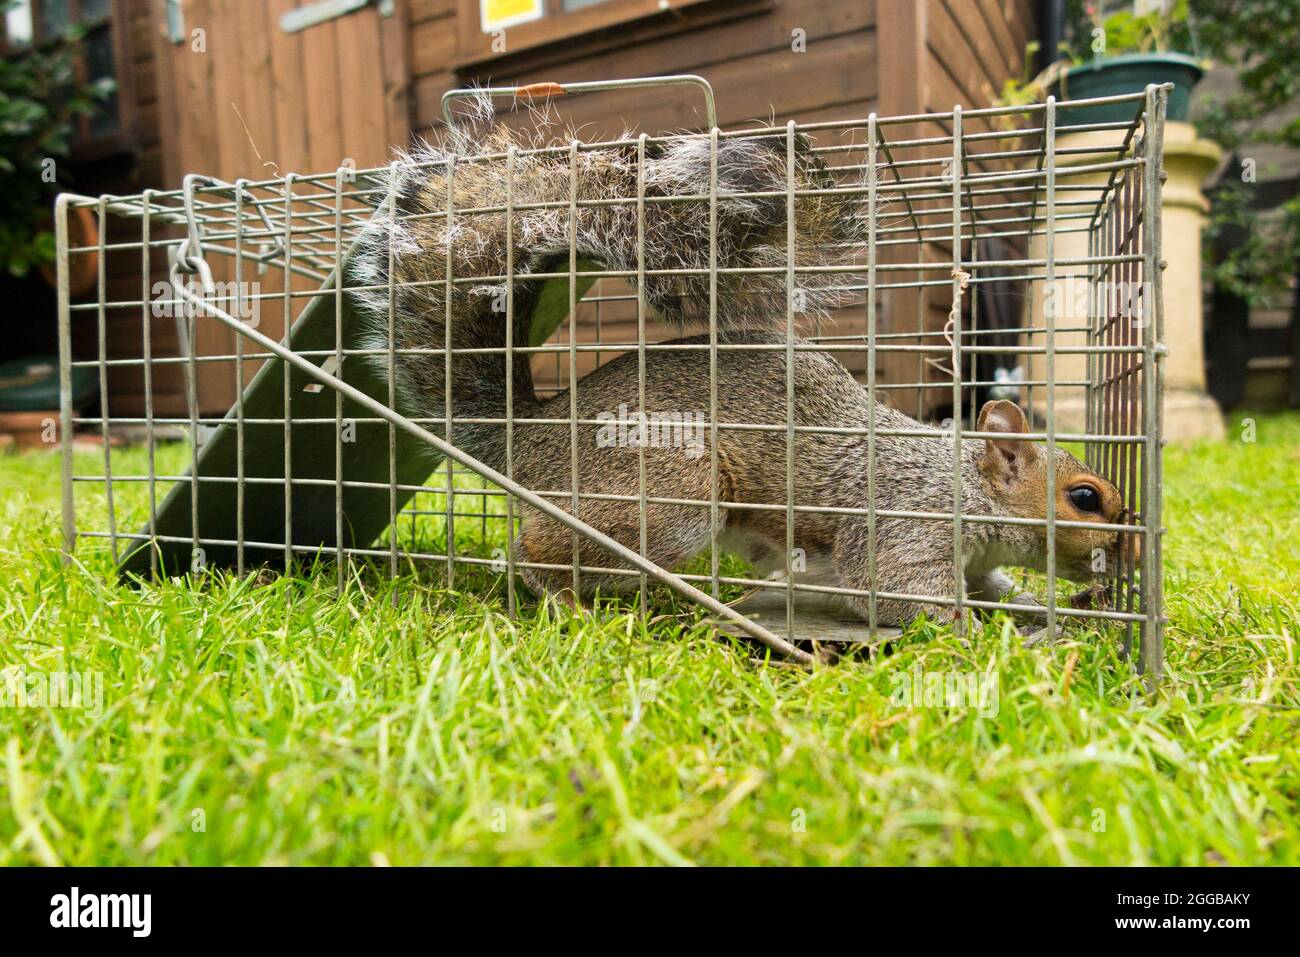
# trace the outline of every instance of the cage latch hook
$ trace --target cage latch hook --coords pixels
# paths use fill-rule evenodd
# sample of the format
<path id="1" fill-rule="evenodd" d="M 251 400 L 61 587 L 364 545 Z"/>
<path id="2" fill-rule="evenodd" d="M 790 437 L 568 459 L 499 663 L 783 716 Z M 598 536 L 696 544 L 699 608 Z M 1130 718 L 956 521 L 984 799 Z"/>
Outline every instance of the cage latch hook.
<path id="1" fill-rule="evenodd" d="M 174 262 L 177 269 L 188 274 L 199 274 L 205 292 L 211 294 L 215 288 L 205 257 L 195 195 L 197 188 L 202 187 L 228 189 L 244 198 L 245 202 L 253 202 L 253 197 L 243 179 L 232 185 L 214 177 L 198 174 L 188 174 L 183 181 L 183 195 L 187 234 L 175 250 Z M 284 242 L 276 236 L 270 240 L 263 252 L 256 255 L 244 253 L 245 258 L 253 259 L 263 268 L 267 262 L 283 255 Z M 267 212 L 261 205 L 254 202 L 253 206 L 267 235 L 273 237 L 274 230 Z"/>
<path id="2" fill-rule="evenodd" d="M 209 177 L 197 174 L 187 174 L 183 181 L 183 193 L 184 209 L 187 226 L 187 235 L 175 249 L 172 263 L 173 275 L 179 271 L 190 275 L 198 274 L 205 293 L 210 295 L 216 291 L 210 267 L 204 258 L 201 235 L 195 209 L 195 187 L 201 180 L 204 185 L 214 185 L 216 181 Z"/>

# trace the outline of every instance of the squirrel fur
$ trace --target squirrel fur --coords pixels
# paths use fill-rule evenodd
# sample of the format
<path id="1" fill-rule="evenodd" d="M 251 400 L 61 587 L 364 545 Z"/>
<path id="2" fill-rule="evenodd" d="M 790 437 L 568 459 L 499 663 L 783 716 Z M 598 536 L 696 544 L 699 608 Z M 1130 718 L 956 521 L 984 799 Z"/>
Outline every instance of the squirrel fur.
<path id="1" fill-rule="evenodd" d="M 571 154 L 565 149 L 540 151 L 502 127 L 480 139 L 457 135 L 443 151 L 427 146 L 392 165 L 393 216 L 382 207 L 350 262 L 350 283 L 365 286 L 374 348 L 387 349 L 390 269 L 396 296 L 392 321 L 397 349 L 444 350 L 451 314 L 453 444 L 501 472 L 505 470 L 506 365 L 504 300 L 508 220 L 505 212 L 462 213 L 513 204 L 513 342 L 528 345 L 528 318 L 542 285 L 528 276 L 568 270 L 570 244 Z M 718 341 L 751 348 L 717 353 L 718 424 L 759 423 L 768 430 L 718 430 L 718 500 L 768 509 L 720 508 L 720 543 L 769 573 L 786 568 L 786 278 L 782 272 L 717 275 L 716 316 Z M 795 426 L 876 429 L 876 511 L 952 513 L 956 450 L 952 436 L 869 399 L 866 391 L 832 354 L 800 349 L 793 364 Z M 643 242 L 639 242 L 636 202 L 638 161 L 636 147 L 610 147 L 577 152 L 577 200 L 624 200 L 577 208 L 576 253 L 611 270 L 636 270 L 641 248 L 647 270 L 708 269 L 710 254 L 708 201 L 645 202 Z M 1046 567 L 1046 529 L 1027 525 L 963 521 L 963 582 L 954 571 L 952 521 L 876 517 L 876 592 L 951 598 L 960 587 L 972 598 L 995 601 L 1013 588 L 1002 566 Z M 719 268 L 786 267 L 786 143 L 783 136 L 718 140 L 716 257 Z M 1015 437 L 1029 426 L 1018 405 L 1002 400 L 983 407 L 977 429 L 1007 437 L 960 443 L 962 514 L 1043 519 L 1047 510 L 1047 449 Z M 690 349 L 646 353 L 645 408 L 638 410 L 638 355 L 627 353 L 579 381 L 578 419 L 596 420 L 628 407 L 637 416 L 708 422 L 710 384 L 707 336 L 669 342 Z M 646 504 L 647 558 L 669 570 L 710 549 L 711 458 L 698 446 L 646 447 L 646 496 L 700 504 Z M 515 480 L 571 509 L 569 393 L 542 401 L 534 393 L 528 352 L 511 366 L 514 424 L 511 463 Z M 578 426 L 579 493 L 630 497 L 634 500 L 581 499 L 577 517 L 632 549 L 640 549 L 638 442 L 602 443 L 599 425 Z M 867 508 L 867 436 L 796 432 L 794 449 L 796 506 Z M 799 512 L 793 542 L 806 556 L 805 581 L 863 590 L 870 589 L 867 516 Z M 862 198 L 851 190 L 796 197 L 795 258 L 798 267 L 851 264 L 867 228 Z M 574 532 L 524 505 L 522 531 L 513 546 L 517 562 L 561 567 L 519 569 L 533 589 L 563 597 L 571 589 Z M 712 161 L 709 139 L 673 138 L 646 148 L 643 181 L 646 199 L 708 195 Z M 1056 449 L 1056 518 L 1117 525 L 1125 513 L 1120 491 L 1069 453 Z M 644 298 L 661 321 L 682 331 L 709 319 L 708 274 L 645 276 Z M 1057 527 L 1057 572 L 1082 582 L 1116 569 L 1123 543 L 1120 532 Z M 430 417 L 442 417 L 446 403 L 444 355 L 397 354 L 395 376 L 406 401 Z M 844 272 L 800 272 L 803 314 L 823 314 L 844 300 Z M 805 137 L 797 137 L 793 179 L 797 190 L 830 189 L 837 185 Z M 902 624 L 921 613 L 943 616 L 944 607 L 904 597 L 877 599 L 878 621 Z M 579 597 L 628 591 L 637 586 L 637 575 L 582 572 Z M 579 536 L 581 564 L 616 569 L 623 567 L 599 545 Z M 450 311 L 446 298 L 448 261 L 455 276 L 480 280 L 452 284 Z M 926 430 L 934 436 L 896 436 L 889 430 Z M 867 599 L 849 601 L 865 618 Z"/>
<path id="2" fill-rule="evenodd" d="M 451 310 L 453 441 L 461 448 L 500 471 L 505 468 L 505 430 L 500 424 L 462 423 L 460 419 L 502 419 L 506 411 L 506 345 L 507 201 L 513 201 L 513 276 L 512 334 L 514 347 L 528 346 L 528 317 L 544 283 L 528 276 L 567 271 L 569 265 L 571 177 L 569 150 L 539 150 L 544 131 L 529 140 L 502 126 L 481 137 L 457 133 L 443 149 L 426 144 L 393 164 L 383 191 L 393 193 L 393 211 L 383 201 L 350 260 L 350 279 L 370 324 L 369 348 L 382 351 L 388 344 L 390 260 L 395 294 L 394 335 L 398 349 L 444 350 L 446 343 L 446 268 L 450 259 L 452 276 L 478 280 L 453 282 Z M 784 328 L 786 240 L 786 142 L 780 137 L 719 139 L 716 164 L 717 202 L 716 259 L 719 269 L 778 269 L 770 273 L 718 274 L 716 320 L 720 337 Z M 708 199 L 657 201 L 674 197 L 708 197 L 712 150 L 708 139 L 682 137 L 647 144 L 644 171 L 644 269 L 649 270 L 708 270 L 711 250 Z M 577 152 L 577 202 L 624 200 L 616 203 L 578 207 L 574 241 L 579 259 L 597 260 L 608 270 L 636 271 L 638 252 L 636 147 L 622 146 Z M 796 266 L 849 265 L 866 234 L 860 198 L 842 193 L 799 198 L 796 209 Z M 667 326 L 683 331 L 709 322 L 709 275 L 646 275 L 644 293 L 647 306 Z M 444 416 L 446 373 L 443 355 L 398 355 L 395 364 L 397 386 L 428 417 Z M 846 299 L 844 274 L 821 272 L 801 276 L 801 308 L 805 315 L 824 315 Z M 803 190 L 838 186 L 805 137 L 796 137 L 794 188 Z M 528 353 L 520 353 L 510 363 L 514 417 L 532 418 L 537 407 Z M 478 126 L 491 120 L 491 104 L 482 101 Z M 460 349 L 496 349 L 494 353 L 457 354 Z M 456 213 L 447 219 L 449 191 Z M 497 212 L 463 213 L 488 208 Z"/>

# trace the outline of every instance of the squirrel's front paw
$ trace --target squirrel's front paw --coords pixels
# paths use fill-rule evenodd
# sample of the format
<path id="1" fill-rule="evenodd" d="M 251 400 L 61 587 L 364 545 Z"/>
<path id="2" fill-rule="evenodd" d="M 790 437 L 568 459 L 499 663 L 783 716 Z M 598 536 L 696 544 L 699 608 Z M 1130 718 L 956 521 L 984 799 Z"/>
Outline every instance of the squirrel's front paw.
<path id="1" fill-rule="evenodd" d="M 1102 583 L 1094 583 L 1073 595 L 1069 599 L 1070 606 L 1076 609 L 1087 610 L 1095 608 L 1100 609 L 1108 609 L 1112 607 L 1110 587 Z"/>
<path id="2" fill-rule="evenodd" d="M 1094 608 L 1107 609 L 1111 607 L 1108 588 L 1102 584 L 1094 584 L 1066 598 L 1065 607 L 1081 610 L 1089 610 Z M 1041 627 L 1030 633 L 1024 643 L 1024 647 L 1035 647 L 1063 640 L 1065 636 L 1064 632 L 1065 622 L 1058 619 L 1054 635 L 1049 634 L 1047 627 Z M 1035 596 L 1023 592 L 1010 599 L 1014 604 L 1043 605 L 1042 601 Z"/>
<path id="3" fill-rule="evenodd" d="M 1065 637 L 1064 627 L 1059 621 L 1053 630 L 1045 626 L 1029 634 L 1023 643 L 1024 648 L 1033 648 L 1062 641 Z"/>

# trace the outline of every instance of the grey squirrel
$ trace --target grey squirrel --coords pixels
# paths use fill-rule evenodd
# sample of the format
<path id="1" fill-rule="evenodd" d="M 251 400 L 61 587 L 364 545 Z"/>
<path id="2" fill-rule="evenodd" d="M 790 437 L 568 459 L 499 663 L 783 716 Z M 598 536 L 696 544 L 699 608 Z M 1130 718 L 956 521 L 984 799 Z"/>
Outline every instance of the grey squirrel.
<path id="1" fill-rule="evenodd" d="M 449 334 L 453 352 L 451 375 L 452 443 L 499 471 L 505 471 L 506 319 L 501 309 L 507 272 L 507 204 L 513 204 L 513 342 L 528 345 L 528 316 L 542 285 L 530 275 L 568 270 L 572 173 L 569 149 L 518 151 L 519 135 L 498 127 L 482 139 L 456 138 L 445 151 L 426 146 L 392 166 L 393 216 L 381 209 L 351 261 L 351 283 L 367 286 L 373 348 L 387 350 L 390 263 L 397 349 L 443 350 Z M 716 320 L 720 343 L 773 349 L 722 350 L 717 354 L 718 422 L 775 425 L 766 431 L 719 430 L 719 501 L 784 507 L 786 500 L 786 139 L 779 135 L 718 140 L 716 258 L 719 268 L 777 267 L 782 271 L 717 275 Z M 661 270 L 708 269 L 711 251 L 707 195 L 713 163 L 709 139 L 683 137 L 647 144 L 643 161 L 644 230 L 637 223 L 638 154 L 635 145 L 577 151 L 577 200 L 575 236 L 576 254 L 613 270 L 636 270 L 643 249 L 646 302 L 662 322 L 682 330 L 709 319 L 709 275 L 656 274 Z M 962 514 L 1043 519 L 1047 511 L 1046 449 L 1016 436 L 1029 430 L 1025 415 L 1013 402 L 996 400 L 982 408 L 977 429 L 1006 437 L 961 442 Z M 645 448 L 646 496 L 702 504 L 647 504 L 647 558 L 670 570 L 710 547 L 711 459 L 697 442 Z M 798 267 L 845 265 L 862 246 L 868 222 L 860 193 L 841 189 L 802 134 L 794 149 L 794 189 L 818 191 L 795 199 L 795 262 Z M 527 352 L 512 358 L 513 476 L 535 492 L 567 493 L 552 500 L 570 509 L 570 396 L 537 399 Z M 875 508 L 880 511 L 952 513 L 955 446 L 949 433 L 932 428 L 933 438 L 877 434 Z M 876 591 L 950 598 L 956 590 L 951 521 L 877 517 Z M 795 426 L 865 428 L 873 416 L 877 430 L 928 429 L 896 410 L 875 402 L 837 359 L 823 352 L 797 351 L 794 364 Z M 866 509 L 868 456 L 866 436 L 800 432 L 795 440 L 795 505 Z M 1001 566 L 1045 567 L 1047 534 L 1041 526 L 964 522 L 964 586 L 969 597 L 995 601 L 1013 588 Z M 867 517 L 799 512 L 793 533 L 813 581 L 856 589 L 869 589 Z M 644 415 L 707 423 L 711 388 L 707 336 L 668 342 L 697 349 L 647 353 Z M 520 568 L 536 591 L 563 596 L 572 584 L 573 532 L 524 506 L 522 531 L 513 546 L 517 560 L 558 569 Z M 1120 491 L 1065 450 L 1056 449 L 1057 519 L 1115 525 L 1125 515 Z M 578 427 L 579 492 L 637 497 L 640 475 L 637 442 L 602 442 L 601 425 Z M 720 508 L 720 542 L 766 570 L 785 568 L 785 509 Z M 639 409 L 638 356 L 629 352 L 578 382 L 578 418 L 606 421 L 615 409 Z M 1056 528 L 1057 573 L 1078 581 L 1093 580 L 1097 548 L 1114 570 L 1122 543 L 1117 531 Z M 396 385 L 428 417 L 442 417 L 446 404 L 444 355 L 397 355 Z M 638 502 L 583 499 L 578 517 L 634 550 L 641 543 Z M 799 272 L 802 314 L 823 314 L 842 300 L 843 273 Z M 941 607 L 927 602 L 879 599 L 878 621 L 900 624 Z M 579 600 L 598 589 L 607 594 L 636 588 L 638 576 L 583 572 Z M 583 565 L 621 568 L 603 548 L 584 538 L 578 554 Z M 481 277 L 453 284 L 450 310 L 446 298 L 448 261 L 454 277 Z M 865 617 L 867 599 L 853 601 Z"/>

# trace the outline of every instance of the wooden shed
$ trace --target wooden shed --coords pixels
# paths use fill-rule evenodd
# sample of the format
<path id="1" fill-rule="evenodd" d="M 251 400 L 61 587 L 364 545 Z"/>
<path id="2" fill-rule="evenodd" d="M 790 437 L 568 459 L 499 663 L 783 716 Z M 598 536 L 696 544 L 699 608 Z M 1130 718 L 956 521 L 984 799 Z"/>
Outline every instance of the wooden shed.
<path id="1" fill-rule="evenodd" d="M 185 173 L 205 173 L 227 180 L 327 171 L 349 162 L 359 168 L 386 163 L 391 147 L 432 133 L 441 120 L 440 98 L 447 89 L 477 83 L 514 84 L 684 73 L 702 74 L 715 88 L 719 126 L 734 129 L 754 120 L 811 122 L 869 115 L 903 115 L 989 105 L 1007 77 L 1023 73 L 1026 44 L 1036 37 L 1033 0 L 378 0 L 69 0 L 73 12 L 105 9 L 119 85 L 117 134 L 111 143 L 85 145 L 73 187 L 81 192 L 176 188 Z M 589 138 L 616 135 L 628 126 L 648 132 L 704 126 L 698 103 L 689 96 L 617 92 L 565 101 L 563 116 Z M 204 415 L 224 412 L 234 395 L 229 375 L 202 378 L 198 394 Z M 123 315 L 108 328 L 109 353 L 138 354 L 141 318 Z M 178 377 L 155 381 L 157 413 L 178 415 L 185 405 Z M 129 263 L 113 264 L 109 295 L 139 293 L 140 271 Z M 115 378 L 109 396 L 124 415 L 140 385 Z M 227 333 L 214 327 L 199 342 L 203 350 L 228 350 Z M 94 325 L 75 331 L 79 351 L 94 348 Z M 948 305 L 939 297 L 927 304 L 940 326 Z M 158 350 L 177 348 L 160 323 Z M 485 33 L 485 25 L 513 19 L 521 22 Z"/>

